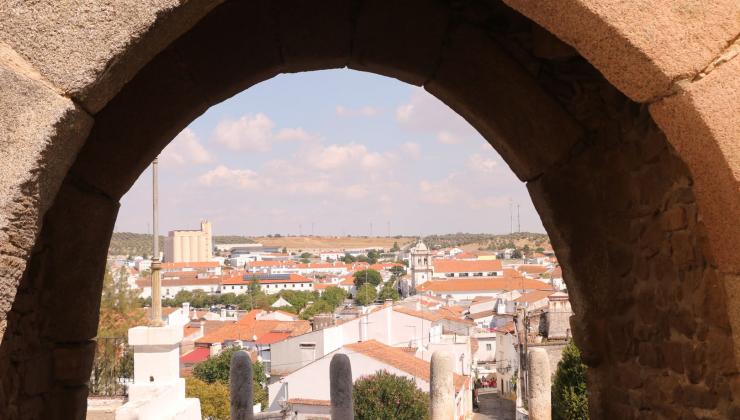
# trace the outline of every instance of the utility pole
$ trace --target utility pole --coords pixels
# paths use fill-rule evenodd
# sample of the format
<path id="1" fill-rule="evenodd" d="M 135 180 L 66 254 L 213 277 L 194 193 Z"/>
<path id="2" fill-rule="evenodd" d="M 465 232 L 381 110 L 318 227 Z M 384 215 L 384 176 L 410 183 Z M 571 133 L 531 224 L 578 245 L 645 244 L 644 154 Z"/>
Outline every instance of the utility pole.
<path id="1" fill-rule="evenodd" d="M 370 222 L 370 237 L 374 236 L 373 235 L 373 224 L 374 223 Z"/>
<path id="2" fill-rule="evenodd" d="M 163 326 L 162 317 L 161 288 L 161 279 L 160 275 L 161 265 L 159 252 L 158 223 L 158 158 L 155 158 L 152 164 L 152 176 L 153 220 L 152 224 L 153 236 L 153 255 L 151 267 L 152 283 L 152 303 L 151 326 Z"/>
<path id="3" fill-rule="evenodd" d="M 517 231 L 520 232 L 521 232 L 520 215 L 520 206 L 521 205 L 517 204 L 517 219 L 518 227 Z"/>

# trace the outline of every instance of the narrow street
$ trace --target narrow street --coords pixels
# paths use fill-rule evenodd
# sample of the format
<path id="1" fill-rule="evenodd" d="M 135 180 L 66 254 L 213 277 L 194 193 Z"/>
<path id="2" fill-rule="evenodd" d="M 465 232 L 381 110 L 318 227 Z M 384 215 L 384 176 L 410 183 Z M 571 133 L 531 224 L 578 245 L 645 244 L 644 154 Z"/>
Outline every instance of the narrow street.
<path id="1" fill-rule="evenodd" d="M 496 393 L 479 395 L 479 401 L 480 403 L 479 412 L 474 414 L 473 419 L 476 420 L 515 420 L 515 403 L 512 401 L 501 397 Z"/>

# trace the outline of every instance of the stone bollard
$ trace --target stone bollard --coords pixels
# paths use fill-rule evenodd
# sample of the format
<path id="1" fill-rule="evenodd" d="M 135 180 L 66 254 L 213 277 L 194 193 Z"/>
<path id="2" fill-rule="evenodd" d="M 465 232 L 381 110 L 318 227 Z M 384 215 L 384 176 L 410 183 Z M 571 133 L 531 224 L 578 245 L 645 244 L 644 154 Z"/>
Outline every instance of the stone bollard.
<path id="1" fill-rule="evenodd" d="M 350 360 L 346 354 L 337 354 L 332 357 L 330 365 L 330 384 L 331 420 L 354 420 L 353 399 L 353 384 Z"/>
<path id="2" fill-rule="evenodd" d="M 243 350 L 235 352 L 232 357 L 230 365 L 230 375 L 229 379 L 230 385 L 230 408 L 232 420 L 254 420 L 253 393 L 253 373 L 251 360 L 249 354 Z"/>
<path id="3" fill-rule="evenodd" d="M 531 348 L 528 355 L 529 399 L 528 408 L 530 420 L 551 420 L 551 374 L 548 354 L 544 348 Z"/>
<path id="4" fill-rule="evenodd" d="M 455 394 L 453 376 L 453 360 L 452 356 L 449 352 L 441 351 L 437 351 L 433 353 L 431 360 L 431 382 L 430 386 L 431 410 L 431 420 L 448 420 L 454 418 L 455 410 Z"/>

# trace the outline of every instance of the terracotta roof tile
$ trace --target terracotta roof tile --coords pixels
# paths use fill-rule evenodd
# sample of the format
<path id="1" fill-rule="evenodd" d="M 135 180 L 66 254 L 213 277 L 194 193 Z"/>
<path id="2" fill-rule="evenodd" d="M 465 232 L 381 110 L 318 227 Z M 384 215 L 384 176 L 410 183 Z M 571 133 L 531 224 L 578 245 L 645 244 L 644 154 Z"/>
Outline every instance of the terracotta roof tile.
<path id="1" fill-rule="evenodd" d="M 522 295 L 513 301 L 520 303 L 532 303 L 540 300 L 545 299 L 549 296 L 555 293 L 555 290 L 537 290 L 530 292 Z"/>
<path id="2" fill-rule="evenodd" d="M 433 261 L 434 271 L 439 273 L 456 272 L 486 272 L 501 271 L 503 268 L 500 260 L 450 260 L 440 259 Z"/>
<path id="3" fill-rule="evenodd" d="M 476 292 L 502 290 L 514 290 L 529 289 L 533 290 L 550 289 L 549 285 L 543 282 L 537 280 L 521 277 L 517 278 L 504 276 L 502 277 L 487 277 L 460 279 L 438 280 L 427 281 L 416 289 L 421 292 L 425 291 L 442 292 Z"/>
<path id="4" fill-rule="evenodd" d="M 403 371 L 413 376 L 418 377 L 429 383 L 430 381 L 430 363 L 416 357 L 400 349 L 383 344 L 375 340 L 369 340 L 362 342 L 345 345 L 345 347 L 355 352 L 357 352 Z M 455 373 L 453 377 L 456 389 L 461 390 L 465 385 L 469 378 Z"/>

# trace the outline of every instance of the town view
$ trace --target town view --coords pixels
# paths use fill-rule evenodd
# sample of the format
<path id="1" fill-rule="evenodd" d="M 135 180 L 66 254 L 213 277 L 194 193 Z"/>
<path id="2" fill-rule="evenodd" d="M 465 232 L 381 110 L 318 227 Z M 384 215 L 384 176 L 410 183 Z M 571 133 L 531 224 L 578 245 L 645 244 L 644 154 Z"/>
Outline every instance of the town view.
<path id="1" fill-rule="evenodd" d="M 689 420 L 740 419 L 740 20 L 740 0 L 609 1 L 605 0 L 0 0 L 0 420 Z"/>
<path id="2" fill-rule="evenodd" d="M 556 419 L 588 419 L 585 370 L 571 335 L 571 305 L 561 266 L 523 185 L 494 151 L 464 120 L 426 92 L 387 79 L 343 70 L 281 78 L 267 82 L 214 107 L 179 134 L 125 196 L 109 246 L 87 413 L 87 419 L 192 418 L 227 419 L 235 417 L 235 383 L 248 380 L 250 413 L 261 419 L 339 419 L 332 397 L 330 374 L 336 355 L 345 355 L 351 370 L 353 414 L 356 419 L 429 419 L 434 405 L 434 357 L 445 357 L 449 365 L 451 419 L 525 419 L 532 404 L 543 404 Z M 283 110 L 296 91 L 304 109 L 302 114 Z M 239 371 L 234 364 L 241 353 L 247 356 L 252 375 Z M 345 92 L 349 85 L 357 86 L 353 93 L 332 93 L 313 100 L 318 85 L 326 92 Z"/>

